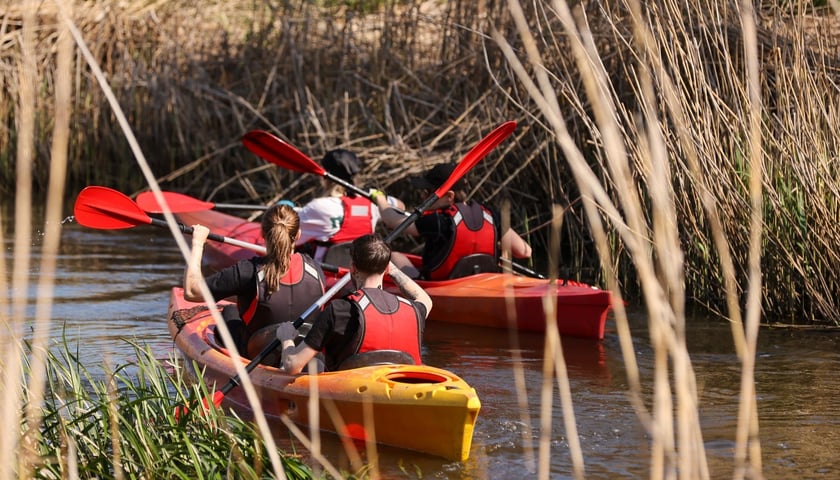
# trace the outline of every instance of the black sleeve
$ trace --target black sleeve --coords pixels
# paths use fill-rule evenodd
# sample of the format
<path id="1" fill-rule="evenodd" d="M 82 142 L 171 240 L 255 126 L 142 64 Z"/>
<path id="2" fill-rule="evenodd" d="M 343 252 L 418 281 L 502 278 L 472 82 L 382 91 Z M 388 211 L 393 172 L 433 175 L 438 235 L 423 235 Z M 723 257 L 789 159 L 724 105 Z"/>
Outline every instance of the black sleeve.
<path id="1" fill-rule="evenodd" d="M 340 348 L 344 341 L 347 328 L 351 315 L 352 303 L 342 298 L 336 298 L 327 304 L 324 310 L 318 314 L 304 340 L 307 345 L 316 350 L 320 351 L 326 348 Z"/>
<path id="2" fill-rule="evenodd" d="M 428 313 L 424 304 L 417 302 L 413 302 L 416 310 L 419 316 L 420 324 L 420 333 L 422 334 L 425 328 L 425 320 L 427 317 Z"/>
<path id="3" fill-rule="evenodd" d="M 253 258 L 248 260 L 241 260 L 234 265 L 224 269 L 206 278 L 206 281 L 211 292 L 217 300 L 240 294 L 254 288 L 257 269 L 256 261 Z"/>

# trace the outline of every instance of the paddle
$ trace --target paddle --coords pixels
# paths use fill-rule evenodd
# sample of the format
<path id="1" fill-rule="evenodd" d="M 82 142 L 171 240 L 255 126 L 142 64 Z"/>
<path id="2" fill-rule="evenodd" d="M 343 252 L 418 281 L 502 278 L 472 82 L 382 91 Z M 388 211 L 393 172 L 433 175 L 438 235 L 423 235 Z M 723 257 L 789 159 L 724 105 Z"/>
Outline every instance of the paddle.
<path id="1" fill-rule="evenodd" d="M 324 168 L 298 149 L 267 131 L 259 130 L 252 130 L 245 134 L 242 140 L 243 144 L 252 152 L 264 159 L 283 168 L 304 173 L 309 173 L 325 177 L 373 201 L 370 194 L 364 190 L 328 172 Z M 506 261 L 514 271 L 537 278 L 546 278 L 542 275 L 515 262 Z M 507 122 L 513 123 L 515 129 L 515 122 Z M 507 124 L 503 124 L 500 128 Z"/>
<path id="2" fill-rule="evenodd" d="M 252 152 L 271 163 L 287 169 L 304 173 L 309 173 L 325 177 L 366 198 L 371 199 L 370 194 L 364 190 L 341 178 L 330 173 L 320 165 L 295 147 L 272 134 L 262 130 L 252 130 L 245 134 L 242 140 L 243 144 Z"/>
<path id="3" fill-rule="evenodd" d="M 266 210 L 269 206 L 261 205 L 244 205 L 224 203 L 214 203 L 201 200 L 181 193 L 165 191 L 161 193 L 170 211 L 174 213 L 201 211 L 213 209 L 256 210 Z M 163 213 L 164 209 L 163 205 L 159 204 L 156 197 L 152 191 L 141 192 L 137 197 L 135 201 L 140 208 L 146 212 L 151 213 Z"/>
<path id="4" fill-rule="evenodd" d="M 242 140 L 244 145 L 251 151 L 262 158 L 280 167 L 295 171 L 323 176 L 365 197 L 372 201 L 371 195 L 364 190 L 326 171 L 323 167 L 292 145 L 270 133 L 262 130 L 254 130 L 247 133 Z M 506 261 L 514 271 L 537 278 L 546 278 L 542 275 L 515 262 Z"/>
<path id="5" fill-rule="evenodd" d="M 77 222 L 86 227 L 98 229 L 124 229 L 144 225 L 151 225 L 169 229 L 167 223 L 163 220 L 150 217 L 133 201 L 127 196 L 122 193 L 107 187 L 97 186 L 88 186 L 83 189 L 77 197 L 74 207 L 74 215 Z M 241 247 L 265 255 L 265 247 L 212 233 L 209 233 L 208 239 Z M 193 233 L 193 228 L 178 223 L 179 230 L 183 233 L 188 235 Z"/>
<path id="6" fill-rule="evenodd" d="M 432 194 L 392 231 L 383 240 L 388 244 L 399 235 L 443 195 L 477 163 L 508 136 L 512 133 L 516 126 L 516 122 L 510 121 L 499 126 L 486 136 L 467 153 L 446 181 L 435 190 Z M 294 328 L 299 328 L 311 314 L 322 307 L 325 303 L 352 279 L 349 272 L 342 277 L 312 305 L 293 322 Z M 276 338 L 268 345 L 244 367 L 246 373 L 250 373 L 263 359 L 281 345 L 282 341 Z M 211 401 L 216 407 L 220 406 L 226 394 L 240 384 L 241 377 L 237 374 L 228 381 L 221 389 L 214 392 Z M 176 419 L 180 415 L 186 413 L 186 407 L 179 407 L 175 413 Z M 202 402 L 205 408 L 209 407 L 208 399 L 204 398 Z"/>
<path id="7" fill-rule="evenodd" d="M 500 260 L 503 263 L 509 266 L 514 270 L 529 276 L 540 279 L 545 279 L 547 278 L 543 275 L 522 265 L 512 261 L 510 259 L 502 257 Z"/>

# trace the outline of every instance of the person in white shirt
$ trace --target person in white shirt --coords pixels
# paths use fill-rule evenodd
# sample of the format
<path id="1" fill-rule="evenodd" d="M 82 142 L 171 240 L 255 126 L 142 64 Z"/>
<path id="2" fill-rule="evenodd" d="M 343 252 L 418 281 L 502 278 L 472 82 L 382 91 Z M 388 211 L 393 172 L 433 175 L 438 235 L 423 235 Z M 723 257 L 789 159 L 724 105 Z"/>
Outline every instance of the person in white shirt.
<path id="1" fill-rule="evenodd" d="M 300 236 L 296 243 L 296 249 L 308 252 L 317 262 L 323 262 L 331 248 L 340 245 L 347 245 L 360 236 L 373 233 L 380 218 L 379 208 L 365 197 L 326 177 L 322 177 L 322 194 L 297 209 L 300 219 Z M 354 176 L 362 169 L 362 163 L 354 153 L 343 149 L 335 149 L 326 153 L 321 162 L 324 170 L 352 185 Z M 393 197 L 389 197 L 386 202 L 396 208 L 404 209 L 404 203 Z M 336 265 L 343 266 L 344 261 L 336 261 Z"/>

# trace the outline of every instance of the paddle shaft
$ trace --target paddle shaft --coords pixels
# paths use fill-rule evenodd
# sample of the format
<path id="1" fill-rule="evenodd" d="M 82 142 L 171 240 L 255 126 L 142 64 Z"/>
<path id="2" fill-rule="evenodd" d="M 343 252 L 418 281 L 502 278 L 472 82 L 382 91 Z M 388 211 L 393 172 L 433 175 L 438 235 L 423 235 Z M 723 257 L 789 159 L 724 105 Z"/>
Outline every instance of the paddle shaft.
<path id="1" fill-rule="evenodd" d="M 90 228 L 105 229 L 118 229 L 131 228 L 142 225 L 151 225 L 168 229 L 169 227 L 166 221 L 150 217 L 139 205 L 124 194 L 108 187 L 96 186 L 88 186 L 83 189 L 77 197 L 74 207 L 74 217 L 80 224 Z M 207 237 L 214 241 L 230 244 L 262 254 L 266 253 L 265 247 L 211 233 Z M 183 234 L 192 234 L 194 229 L 178 223 L 177 227 Z"/>
<path id="2" fill-rule="evenodd" d="M 448 179 L 410 215 L 405 219 L 386 236 L 384 240 L 388 244 L 399 235 L 432 205 L 476 164 L 480 160 L 511 133 L 516 126 L 515 122 L 507 122 L 492 131 L 470 150 L 456 167 Z M 321 307 L 336 293 L 348 283 L 352 277 L 350 272 L 348 272 L 293 322 L 294 328 L 299 328 L 310 314 Z M 283 343 L 280 339 L 276 338 L 245 366 L 245 371 L 250 372 L 269 354 Z M 215 392 L 213 398 L 214 404 L 220 404 L 225 394 L 237 386 L 241 379 L 238 373 L 225 384 L 220 391 Z"/>
<path id="3" fill-rule="evenodd" d="M 223 203 L 214 203 L 214 208 L 219 209 L 242 210 L 266 210 L 270 207 L 263 205 L 246 205 Z"/>
<path id="4" fill-rule="evenodd" d="M 347 285 L 353 277 L 349 271 L 293 322 L 294 328 L 299 328 L 305 321 L 308 316 L 321 307 L 346 285 Z M 384 241 L 388 244 L 399 235 L 439 198 L 439 195 L 435 192 L 408 217 L 404 220 L 393 230 L 387 235 Z M 255 357 L 245 367 L 245 371 L 249 373 L 267 356 L 283 343 L 280 339 L 276 338 L 268 345 Z M 221 393 L 226 394 L 240 384 L 241 378 L 239 373 L 232 378 L 222 387 Z"/>
<path id="5" fill-rule="evenodd" d="M 359 187 L 341 178 L 334 175 L 327 171 L 324 172 L 324 177 L 348 189 L 353 191 L 369 200 L 372 200 L 370 193 Z"/>
<path id="6" fill-rule="evenodd" d="M 324 171 L 324 177 L 342 186 L 355 192 L 373 202 L 373 199 L 371 194 L 347 181 L 330 173 L 331 172 Z M 505 258 L 500 258 L 500 261 L 509 265 L 517 272 L 536 278 L 545 278 L 545 276 L 525 266 L 509 260 Z M 393 209 L 405 215 L 410 214 L 397 208 Z"/>
<path id="7" fill-rule="evenodd" d="M 319 309 L 346 285 L 351 281 L 352 275 L 348 272 L 293 322 L 294 327 L 298 328 L 304 323 L 306 318 L 314 312 Z M 384 238 L 385 243 L 389 243 L 399 235 L 439 198 L 436 194 L 428 199 L 413 213 Z M 266 357 L 281 345 L 282 341 L 276 338 L 246 365 L 245 370 L 248 374 Z M 238 374 L 222 387 L 221 391 L 224 395 L 240 384 L 241 378 Z"/>
<path id="8" fill-rule="evenodd" d="M 327 303 L 332 297 L 348 284 L 352 277 L 349 272 L 340 279 L 313 304 L 296 319 L 293 324 L 298 329 L 303 323 L 307 317 Z M 263 360 L 277 348 L 281 345 L 282 341 L 276 338 L 254 357 L 244 368 L 248 374 Z M 231 390 L 240 384 L 241 378 L 238 373 L 226 383 L 220 390 L 223 394 L 227 394 Z"/>
<path id="9" fill-rule="evenodd" d="M 352 275 L 348 272 L 340 279 L 313 304 L 296 319 L 293 323 L 295 328 L 299 328 L 311 314 L 322 307 L 352 279 Z M 427 199 L 427 200 L 385 237 L 384 242 L 389 243 L 399 235 L 439 198 L 436 194 Z M 276 338 L 267 346 L 245 366 L 245 372 L 250 373 L 265 358 L 281 345 L 282 341 Z M 225 394 L 240 384 L 241 378 L 239 373 L 227 382 L 220 391 Z"/>
<path id="10" fill-rule="evenodd" d="M 371 194 L 350 182 L 331 173 L 297 148 L 270 133 L 262 130 L 254 130 L 247 133 L 243 138 L 243 142 L 247 148 L 260 157 L 282 168 L 305 173 L 321 176 L 342 186 L 346 189 L 354 192 L 367 199 L 372 201 Z"/>
<path id="11" fill-rule="evenodd" d="M 251 243 L 220 235 L 210 232 L 207 238 L 211 240 L 236 246 L 250 250 L 260 254 L 265 255 L 266 251 L 265 247 Z M 152 225 L 164 228 L 168 228 L 168 225 L 166 221 L 159 219 L 150 217 L 149 220 L 151 225 Z M 195 230 L 191 227 L 178 223 L 177 225 L 179 230 L 183 233 L 191 236 Z"/>
<path id="12" fill-rule="evenodd" d="M 519 272 L 535 278 L 544 279 L 547 277 L 518 263 L 514 262 L 509 259 L 505 258 L 501 258 L 500 261 L 505 264 L 511 266 L 512 269 Z"/>

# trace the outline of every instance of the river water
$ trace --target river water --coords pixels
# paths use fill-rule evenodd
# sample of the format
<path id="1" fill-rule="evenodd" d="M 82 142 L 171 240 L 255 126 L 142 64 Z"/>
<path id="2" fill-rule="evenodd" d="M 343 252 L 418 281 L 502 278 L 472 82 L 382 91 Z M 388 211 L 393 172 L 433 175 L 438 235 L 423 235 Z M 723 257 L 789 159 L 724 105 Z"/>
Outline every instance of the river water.
<path id="1" fill-rule="evenodd" d="M 78 347 L 80 358 L 91 372 L 103 368 L 103 361 L 118 366 L 134 361 L 133 341 L 147 345 L 164 361 L 174 352 L 165 324 L 170 286 L 180 284 L 184 261 L 168 231 L 148 226 L 118 231 L 91 230 L 68 221 L 64 226 L 56 281 L 52 328 L 53 339 Z M 424 335 L 424 362 L 456 372 L 477 390 L 482 403 L 469 461 L 454 463 L 395 449 L 380 448 L 378 462 L 384 478 L 499 479 L 533 478 L 528 443 L 539 444 L 543 335 L 525 334 L 518 338 L 527 389 L 527 415 L 523 415 L 516 393 L 513 355 L 506 331 L 430 322 Z M 778 330 L 761 330 L 756 373 L 763 471 L 766 478 L 840 478 L 840 374 L 840 336 L 831 333 Z M 649 478 L 649 441 L 627 398 L 628 387 L 614 322 L 608 320 L 606 337 L 602 342 L 563 338 L 564 354 L 569 374 L 576 422 L 588 478 Z M 740 373 L 728 325 L 717 320 L 695 317 L 688 326 L 689 349 L 696 374 L 705 447 L 712 478 L 732 478 Z M 572 466 L 556 382 L 552 410 L 550 478 L 572 478 Z M 642 309 L 631 307 L 631 321 L 636 355 L 649 399 L 653 362 Z M 30 305 L 34 306 L 35 286 L 39 275 L 41 228 L 34 227 L 31 266 Z M 342 468 L 349 468 L 336 440 L 326 434 L 323 448 L 332 462 Z M 4 212 L 4 256 L 9 272 L 13 253 L 10 212 Z M 304 451 L 299 444 L 289 444 L 288 433 L 278 432 L 280 447 Z"/>

